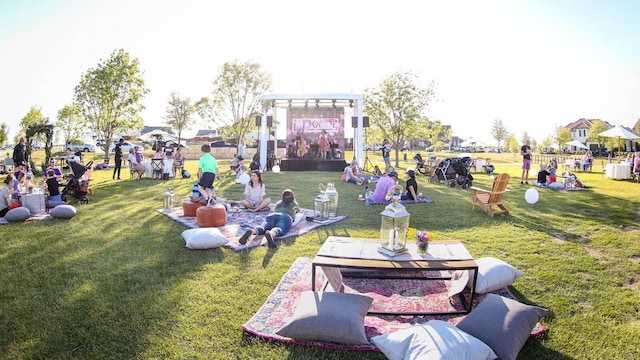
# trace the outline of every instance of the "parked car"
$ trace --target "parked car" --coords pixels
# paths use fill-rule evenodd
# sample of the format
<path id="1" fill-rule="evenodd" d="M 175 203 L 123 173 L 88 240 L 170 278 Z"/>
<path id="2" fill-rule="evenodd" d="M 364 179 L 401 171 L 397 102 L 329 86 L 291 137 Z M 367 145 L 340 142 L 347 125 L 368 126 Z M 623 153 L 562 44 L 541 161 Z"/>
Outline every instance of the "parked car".
<path id="1" fill-rule="evenodd" d="M 91 144 L 85 143 L 68 143 L 67 146 L 67 151 L 78 152 L 76 151 L 89 152 L 95 152 L 95 146 Z"/>
<path id="2" fill-rule="evenodd" d="M 156 151 L 156 146 L 157 146 L 161 149 L 172 146 L 175 148 L 179 146 L 183 149 L 187 147 L 186 145 L 186 141 L 183 140 L 179 145 L 176 141 L 170 140 L 167 141 L 161 141 L 153 142 L 151 145 L 152 150 Z"/>
<path id="3" fill-rule="evenodd" d="M 129 152 L 133 152 L 134 148 L 137 145 L 127 141 L 123 141 L 121 148 L 123 154 L 128 154 Z M 114 152 L 115 148 L 115 146 L 117 142 L 112 142 L 110 146 L 110 153 Z"/>
<path id="4" fill-rule="evenodd" d="M 212 142 L 210 145 L 212 148 L 217 147 L 236 147 L 236 145 L 230 143 L 225 141 L 214 141 L 216 142 Z"/>

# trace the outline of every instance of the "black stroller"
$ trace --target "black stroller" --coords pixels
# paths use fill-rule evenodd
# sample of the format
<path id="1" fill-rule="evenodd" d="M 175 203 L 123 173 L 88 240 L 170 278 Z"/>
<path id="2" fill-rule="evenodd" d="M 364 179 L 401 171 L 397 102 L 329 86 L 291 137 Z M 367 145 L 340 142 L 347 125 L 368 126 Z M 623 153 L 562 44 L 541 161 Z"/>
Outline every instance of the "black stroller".
<path id="1" fill-rule="evenodd" d="M 420 174 L 427 175 L 432 175 L 435 165 L 436 159 L 435 155 L 430 155 L 429 162 L 425 162 L 420 153 L 416 153 L 413 158 L 416 165 L 416 172 Z"/>
<path id="2" fill-rule="evenodd" d="M 74 161 L 66 161 L 73 173 L 66 176 L 68 180 L 61 193 L 61 199 L 66 202 L 70 197 L 79 200 L 81 204 L 86 204 L 90 201 L 87 196 L 89 184 L 89 180 L 82 179 L 83 175 L 92 167 L 94 161 L 91 161 L 85 165 Z"/>
<path id="3" fill-rule="evenodd" d="M 435 177 L 439 183 L 439 181 L 443 181 L 445 185 L 449 185 L 452 187 L 459 186 L 462 188 L 468 188 L 472 186 L 473 178 L 470 173 L 470 168 L 472 161 L 470 157 L 464 157 L 462 158 L 446 158 L 438 164 L 435 170 Z"/>

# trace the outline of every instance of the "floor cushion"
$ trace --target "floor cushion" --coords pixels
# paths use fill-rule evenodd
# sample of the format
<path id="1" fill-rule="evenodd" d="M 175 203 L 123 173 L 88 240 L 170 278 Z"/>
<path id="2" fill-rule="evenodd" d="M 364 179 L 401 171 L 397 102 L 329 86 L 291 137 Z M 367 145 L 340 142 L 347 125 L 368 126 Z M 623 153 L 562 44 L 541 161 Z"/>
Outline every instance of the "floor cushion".
<path id="1" fill-rule="evenodd" d="M 76 209 L 74 206 L 65 204 L 66 205 L 59 205 L 50 210 L 49 214 L 54 218 L 59 219 L 69 219 L 75 216 L 76 214 Z"/>
<path id="2" fill-rule="evenodd" d="M 196 213 L 196 221 L 199 227 L 215 227 L 222 226 L 226 224 L 226 209 L 224 205 L 218 204 L 208 207 L 201 207 L 197 208 Z"/>
<path id="3" fill-rule="evenodd" d="M 24 221 L 30 217 L 31 215 L 30 211 L 28 208 L 21 206 L 23 207 L 18 207 L 10 210 L 5 214 L 4 218 L 9 222 L 19 222 Z"/>
<path id="4" fill-rule="evenodd" d="M 523 304 L 517 301 L 493 294 L 488 294 L 486 298 L 457 325 L 459 329 L 477 338 L 489 346 L 501 360 L 515 360 L 518 354 L 529 337 L 531 332 L 537 323 L 548 313 L 548 309 Z"/>
<path id="5" fill-rule="evenodd" d="M 195 228 L 191 229 L 187 229 L 181 233 L 185 241 L 185 247 L 192 249 L 205 249 L 216 248 L 227 244 L 230 241 L 216 228 Z"/>
<path id="6" fill-rule="evenodd" d="M 278 331 L 278 335 L 295 339 L 313 341 L 324 341 L 347 344 L 369 344 L 365 334 L 364 320 L 373 299 L 364 295 L 329 292 L 320 292 L 304 291 L 297 301 L 295 312 L 288 324 Z"/>
<path id="7" fill-rule="evenodd" d="M 372 337 L 371 341 L 391 360 L 416 359 L 447 359 L 456 360 L 460 359 L 471 360 L 490 360 L 498 358 L 491 348 L 483 342 L 448 323 L 440 320 L 433 320 L 426 323 L 399 330 L 392 333 Z"/>
<path id="8" fill-rule="evenodd" d="M 196 215 L 196 210 L 201 207 L 206 205 L 198 202 L 184 201 L 183 204 L 183 214 L 184 216 L 195 217 Z"/>

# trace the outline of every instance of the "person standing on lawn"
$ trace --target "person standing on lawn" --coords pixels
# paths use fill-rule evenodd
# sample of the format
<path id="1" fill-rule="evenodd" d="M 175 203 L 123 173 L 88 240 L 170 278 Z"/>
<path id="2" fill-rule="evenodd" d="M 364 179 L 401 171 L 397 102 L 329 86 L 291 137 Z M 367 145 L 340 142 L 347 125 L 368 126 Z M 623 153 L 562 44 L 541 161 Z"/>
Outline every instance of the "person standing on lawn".
<path id="1" fill-rule="evenodd" d="M 198 178 L 199 180 L 198 185 L 200 193 L 205 197 L 207 206 L 215 205 L 215 202 L 211 188 L 217 175 L 220 180 L 219 166 L 218 168 L 217 160 L 210 154 L 211 148 L 209 144 L 204 144 L 201 148 L 203 155 L 200 157 L 198 167 Z"/>
<path id="2" fill-rule="evenodd" d="M 530 145 L 531 143 L 528 138 L 525 143 L 521 148 L 520 152 L 523 157 L 522 169 L 521 180 L 521 184 L 529 184 L 528 181 L 529 172 L 531 164 L 531 158 L 532 150 Z"/>
<path id="3" fill-rule="evenodd" d="M 122 146 L 124 142 L 124 138 L 121 138 L 115 146 L 114 149 L 115 166 L 114 171 L 111 179 L 115 179 L 117 172 L 117 179 L 120 180 L 120 175 L 122 160 Z"/>

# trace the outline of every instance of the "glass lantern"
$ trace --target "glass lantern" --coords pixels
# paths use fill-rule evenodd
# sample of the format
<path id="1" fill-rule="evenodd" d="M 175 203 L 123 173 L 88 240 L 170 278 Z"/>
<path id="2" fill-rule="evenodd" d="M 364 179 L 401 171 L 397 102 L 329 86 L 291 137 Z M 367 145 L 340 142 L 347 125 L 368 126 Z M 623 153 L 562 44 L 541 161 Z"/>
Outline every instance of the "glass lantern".
<path id="1" fill-rule="evenodd" d="M 336 188 L 335 188 L 333 183 L 328 183 L 326 187 L 325 194 L 329 200 L 329 219 L 333 219 L 337 218 L 338 198 L 338 193 Z"/>
<path id="2" fill-rule="evenodd" d="M 330 200 L 326 195 L 320 194 L 314 200 L 314 205 L 315 215 L 314 222 L 325 223 L 329 221 L 329 206 Z"/>
<path id="3" fill-rule="evenodd" d="M 407 252 L 406 244 L 407 236 L 407 232 L 409 225 L 410 215 L 402 204 L 400 204 L 400 194 L 396 192 L 392 197 L 392 203 L 386 206 L 385 210 L 381 214 L 380 240 L 381 244 L 378 251 L 389 256 L 394 256 L 402 253 Z M 399 185 L 394 187 L 402 189 Z"/>
<path id="4" fill-rule="evenodd" d="M 169 187 L 167 191 L 165 192 L 164 197 L 164 211 L 170 211 L 173 207 L 174 195 L 172 187 Z"/>

